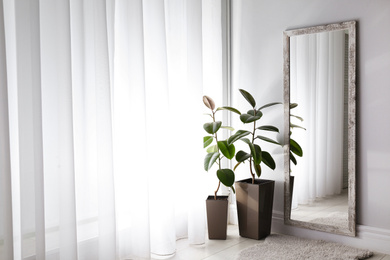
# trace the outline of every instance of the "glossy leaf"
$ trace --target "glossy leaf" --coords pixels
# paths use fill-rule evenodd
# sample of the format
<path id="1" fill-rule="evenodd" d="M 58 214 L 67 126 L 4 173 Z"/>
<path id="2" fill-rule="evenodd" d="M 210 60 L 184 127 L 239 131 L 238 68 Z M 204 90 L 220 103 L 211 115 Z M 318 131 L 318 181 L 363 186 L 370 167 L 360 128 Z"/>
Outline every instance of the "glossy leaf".
<path id="1" fill-rule="evenodd" d="M 213 145 L 213 146 L 208 147 L 206 151 L 208 153 L 213 153 L 218 151 L 218 146 L 217 145 Z"/>
<path id="2" fill-rule="evenodd" d="M 254 110 L 255 109 L 247 111 L 247 115 L 248 114 L 252 116 L 258 116 L 262 117 L 263 115 L 264 114 L 260 111 Z"/>
<path id="3" fill-rule="evenodd" d="M 294 115 L 291 115 L 289 116 L 294 117 L 298 119 L 302 122 L 304 121 L 302 117 Z"/>
<path id="4" fill-rule="evenodd" d="M 246 138 L 242 138 L 241 140 L 248 144 L 249 147 L 251 152 L 251 155 L 255 164 L 260 164 L 261 162 L 261 150 L 260 146 L 257 145 L 250 142 L 250 140 Z"/>
<path id="5" fill-rule="evenodd" d="M 250 142 L 250 140 L 246 138 L 242 138 L 241 140 L 246 143 L 247 143 L 249 147 L 251 152 L 251 156 L 252 156 L 255 163 L 256 164 L 260 164 L 261 160 L 261 150 L 259 146 L 257 144 L 257 149 L 254 144 Z"/>
<path id="6" fill-rule="evenodd" d="M 252 157 L 255 164 L 260 164 L 262 160 L 262 152 L 260 146 L 256 144 L 253 145 L 253 146 L 255 150 L 254 149 L 254 154 L 252 150 L 251 151 Z"/>
<path id="7" fill-rule="evenodd" d="M 301 147 L 295 140 L 291 139 L 290 140 L 290 148 L 291 152 L 292 152 L 298 156 L 301 157 L 303 156 L 303 151 Z"/>
<path id="8" fill-rule="evenodd" d="M 234 131 L 234 128 L 229 126 L 221 126 L 221 128 L 226 129 L 232 131 Z"/>
<path id="9" fill-rule="evenodd" d="M 291 124 L 290 122 L 290 127 L 293 128 L 300 128 L 306 130 L 306 129 L 298 125 L 294 124 Z"/>
<path id="10" fill-rule="evenodd" d="M 219 129 L 221 127 L 222 123 L 221 121 L 217 121 L 215 122 L 205 123 L 203 126 L 203 127 L 207 133 L 211 134 L 215 134 Z"/>
<path id="11" fill-rule="evenodd" d="M 290 152 L 290 160 L 296 165 L 297 165 L 297 161 L 293 154 Z"/>
<path id="12" fill-rule="evenodd" d="M 263 163 L 267 165 L 267 166 L 273 170 L 275 170 L 276 166 L 276 164 L 273 158 L 268 152 L 264 151 L 262 151 L 262 162 L 265 162 Z"/>
<path id="13" fill-rule="evenodd" d="M 221 183 L 228 187 L 230 187 L 234 184 L 235 178 L 234 172 L 230 169 L 221 169 L 217 170 L 217 176 Z"/>
<path id="14" fill-rule="evenodd" d="M 226 140 L 224 141 L 218 141 L 218 147 L 224 156 L 228 159 L 232 159 L 234 157 L 235 153 L 235 148 L 233 144 L 229 145 L 228 144 Z"/>
<path id="15" fill-rule="evenodd" d="M 259 164 L 255 164 L 254 166 L 256 173 L 257 177 L 260 177 L 261 175 L 261 166 Z"/>
<path id="16" fill-rule="evenodd" d="M 211 144 L 213 140 L 213 137 L 211 136 L 207 136 L 203 137 L 203 147 L 205 148 Z"/>
<path id="17" fill-rule="evenodd" d="M 233 185 L 231 186 L 230 187 L 235 195 L 235 189 Z"/>
<path id="18" fill-rule="evenodd" d="M 264 105 L 257 110 L 259 111 L 265 108 L 280 104 L 283 104 L 280 102 L 271 102 L 273 103 L 269 103 L 265 105 Z"/>
<path id="19" fill-rule="evenodd" d="M 238 153 L 237 151 L 236 158 L 235 156 L 236 161 L 240 163 L 246 160 L 251 157 L 251 154 L 249 154 L 241 150 Z"/>
<path id="20" fill-rule="evenodd" d="M 296 108 L 298 105 L 297 103 L 290 103 L 290 109 Z"/>
<path id="21" fill-rule="evenodd" d="M 260 119 L 262 117 L 260 116 L 253 116 L 249 114 L 242 114 L 240 117 L 240 119 L 244 124 L 253 122 Z"/>
<path id="22" fill-rule="evenodd" d="M 256 129 L 262 130 L 275 132 L 279 133 L 279 129 L 277 127 L 269 125 L 263 125 L 265 126 L 261 126 Z"/>
<path id="23" fill-rule="evenodd" d="M 247 138 L 241 138 L 241 142 L 242 141 L 249 145 L 250 143 L 251 145 L 251 141 Z"/>
<path id="24" fill-rule="evenodd" d="M 214 110 L 215 106 L 215 103 L 212 98 L 209 97 L 205 95 L 203 97 L 203 101 L 206 106 L 207 107 L 212 110 Z"/>
<path id="25" fill-rule="evenodd" d="M 215 111 L 223 110 L 227 110 L 231 112 L 237 113 L 237 114 L 241 115 L 241 112 L 238 110 L 232 107 L 225 106 L 223 107 L 216 108 L 218 109 Z"/>
<path id="26" fill-rule="evenodd" d="M 219 157 L 220 154 L 217 152 L 213 153 L 208 153 L 205 158 L 204 161 L 204 169 L 207 171 L 212 167 L 215 162 Z"/>
<path id="27" fill-rule="evenodd" d="M 239 162 L 234 166 L 233 170 L 235 171 L 237 167 L 242 163 L 240 162 Z"/>
<path id="28" fill-rule="evenodd" d="M 245 136 L 249 134 L 250 134 L 250 132 L 245 130 L 238 130 L 237 132 L 228 138 L 228 144 L 231 144 Z"/>
<path id="29" fill-rule="evenodd" d="M 244 97 L 250 104 L 253 108 L 257 105 L 256 104 L 255 100 L 252 95 L 248 92 L 242 89 L 239 89 L 240 92 Z"/>
<path id="30" fill-rule="evenodd" d="M 268 142 L 275 144 L 281 145 L 280 143 L 274 140 L 264 136 L 260 136 L 260 135 L 255 138 L 257 138 L 262 140 Z"/>

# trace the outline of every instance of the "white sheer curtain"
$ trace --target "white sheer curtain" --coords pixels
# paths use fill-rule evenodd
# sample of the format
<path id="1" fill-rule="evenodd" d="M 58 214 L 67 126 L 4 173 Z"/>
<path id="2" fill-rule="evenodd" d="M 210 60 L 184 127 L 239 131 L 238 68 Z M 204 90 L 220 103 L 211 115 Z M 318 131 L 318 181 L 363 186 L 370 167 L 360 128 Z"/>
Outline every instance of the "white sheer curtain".
<path id="1" fill-rule="evenodd" d="M 174 254 L 176 238 L 188 237 L 191 244 L 200 244 L 205 242 L 205 199 L 208 192 L 203 182 L 207 178 L 202 167 L 202 91 L 222 95 L 221 62 L 222 58 L 221 49 L 221 5 L 220 1 L 176 0 L 142 0 L 134 1 L 116 0 L 0 0 L 0 228 L 0 259 L 148 259 L 151 253 L 162 255 Z"/>
<path id="2" fill-rule="evenodd" d="M 295 177 L 293 205 L 310 203 L 319 198 L 340 193 L 342 188 L 343 168 L 343 124 L 344 110 L 343 106 L 344 94 L 344 49 L 345 31 L 340 31 L 290 37 L 291 64 L 291 103 L 298 103 L 298 107 L 293 109 L 291 113 L 303 117 L 303 122 L 291 120 L 293 123 L 304 126 L 307 130 L 294 129 L 291 138 L 297 141 L 303 149 L 303 158 L 296 157 L 298 162 L 297 166 L 292 165 L 292 173 Z"/>

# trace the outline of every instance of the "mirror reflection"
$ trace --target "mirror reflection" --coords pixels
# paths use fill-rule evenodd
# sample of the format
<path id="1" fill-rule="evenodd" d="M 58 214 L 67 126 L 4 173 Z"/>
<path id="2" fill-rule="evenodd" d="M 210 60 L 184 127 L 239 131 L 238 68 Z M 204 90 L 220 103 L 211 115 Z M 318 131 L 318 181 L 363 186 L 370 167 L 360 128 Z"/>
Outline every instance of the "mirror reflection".
<path id="1" fill-rule="evenodd" d="M 346 23 L 315 27 L 285 32 L 288 42 L 288 50 L 285 67 L 289 67 L 288 76 L 288 84 L 289 100 L 284 99 L 286 104 L 290 104 L 288 117 L 290 133 L 288 142 L 293 153 L 289 153 L 288 182 L 288 210 L 286 223 L 299 225 L 319 230 L 354 235 L 355 202 L 354 197 L 355 182 L 349 182 L 355 178 L 354 167 L 348 165 L 352 162 L 350 156 L 354 151 L 350 150 L 350 135 L 354 135 L 350 128 L 349 118 L 355 118 L 350 109 L 354 107 L 354 102 L 350 104 L 351 90 L 354 85 L 354 61 L 355 53 L 351 52 L 351 23 Z M 294 149 L 301 149 L 298 153 Z"/>

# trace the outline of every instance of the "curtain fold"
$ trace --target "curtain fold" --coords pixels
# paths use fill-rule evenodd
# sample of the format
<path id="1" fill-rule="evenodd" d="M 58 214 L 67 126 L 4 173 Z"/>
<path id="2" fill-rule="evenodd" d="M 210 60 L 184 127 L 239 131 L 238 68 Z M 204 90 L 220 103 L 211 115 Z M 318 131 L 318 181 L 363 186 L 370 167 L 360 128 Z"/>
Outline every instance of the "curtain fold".
<path id="1" fill-rule="evenodd" d="M 0 259 L 23 259 L 31 257 L 38 259 L 149 259 L 151 254 L 170 255 L 176 252 L 176 239 L 186 237 L 194 244 L 205 243 L 205 200 L 210 190 L 207 183 L 211 178 L 217 184 L 215 176 L 207 176 L 202 167 L 203 155 L 202 143 L 203 105 L 201 101 L 203 93 L 215 93 L 214 99 L 220 100 L 222 96 L 221 66 L 222 62 L 220 2 L 189 0 L 140 0 L 134 1 L 116 0 L 1 0 L 0 9 L 0 143 Z M 204 62 L 213 60 L 205 70 Z"/>
<path id="2" fill-rule="evenodd" d="M 343 113 L 344 87 L 344 61 L 345 31 L 336 31 L 335 32 L 319 33 L 311 35 L 291 37 L 291 103 L 298 103 L 298 107 L 293 110 L 293 114 L 303 117 L 303 122 L 292 122 L 306 127 L 306 131 L 298 129 L 293 129 L 292 138 L 300 144 L 304 152 L 303 159 L 298 158 L 298 165 L 292 165 L 292 173 L 295 177 L 293 205 L 313 203 L 317 198 L 322 198 L 340 193 L 342 189 L 343 163 Z"/>

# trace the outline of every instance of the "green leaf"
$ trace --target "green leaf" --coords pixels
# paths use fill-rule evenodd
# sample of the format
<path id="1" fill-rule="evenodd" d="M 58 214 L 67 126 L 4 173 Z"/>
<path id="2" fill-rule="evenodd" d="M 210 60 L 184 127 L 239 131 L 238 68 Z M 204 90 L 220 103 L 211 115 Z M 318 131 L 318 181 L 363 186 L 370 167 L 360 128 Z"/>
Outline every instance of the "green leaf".
<path id="1" fill-rule="evenodd" d="M 266 151 L 262 151 L 262 162 L 267 165 L 267 166 L 273 170 L 275 170 L 276 166 L 276 164 L 274 160 L 271 155 L 267 152 Z"/>
<path id="2" fill-rule="evenodd" d="M 221 128 L 226 129 L 232 131 L 234 131 L 234 128 L 229 126 L 221 126 Z"/>
<path id="3" fill-rule="evenodd" d="M 297 103 L 290 103 L 290 109 L 296 108 L 298 105 Z"/>
<path id="4" fill-rule="evenodd" d="M 219 157 L 220 154 L 217 152 L 213 153 L 211 153 L 207 154 L 204 160 L 204 168 L 207 172 L 208 171 Z"/>
<path id="5" fill-rule="evenodd" d="M 300 128 L 306 130 L 306 129 L 300 126 L 293 124 L 290 123 L 290 127 L 293 128 Z"/>
<path id="6" fill-rule="evenodd" d="M 290 151 L 297 155 L 297 156 L 302 157 L 303 155 L 303 151 L 301 147 L 295 140 L 291 139 L 290 140 Z"/>
<path id="7" fill-rule="evenodd" d="M 211 136 L 206 136 L 204 137 L 203 138 L 203 144 L 204 148 L 205 148 L 211 144 L 213 140 L 213 137 Z"/>
<path id="8" fill-rule="evenodd" d="M 271 103 L 267 103 L 269 104 L 264 105 L 257 110 L 259 111 L 265 108 L 279 104 L 283 104 L 280 102 L 273 102 Z"/>
<path id="9" fill-rule="evenodd" d="M 242 138 L 241 140 L 246 143 L 247 143 L 250 149 L 251 153 L 251 155 L 255 164 L 260 164 L 261 162 L 261 150 L 260 146 L 257 145 L 250 142 L 250 140 L 246 138 Z"/>
<path id="10" fill-rule="evenodd" d="M 216 145 L 212 145 L 214 146 L 209 146 L 211 147 L 207 148 L 206 152 L 209 153 L 214 153 L 218 151 L 218 146 Z"/>
<path id="11" fill-rule="evenodd" d="M 235 195 L 235 190 L 233 185 L 231 186 L 230 187 Z"/>
<path id="12" fill-rule="evenodd" d="M 263 113 L 261 111 L 253 110 L 255 109 L 247 111 L 247 115 L 248 114 L 252 116 L 258 116 L 262 117 Z"/>
<path id="13" fill-rule="evenodd" d="M 244 97 L 250 104 L 253 108 L 257 105 L 256 104 L 255 100 L 252 95 L 248 92 L 242 89 L 239 89 L 240 92 Z"/>
<path id="14" fill-rule="evenodd" d="M 233 171 L 230 169 L 220 169 L 218 170 L 217 171 L 217 176 L 218 178 L 225 186 L 230 187 L 234 184 L 235 179 L 235 175 Z"/>
<path id="15" fill-rule="evenodd" d="M 251 151 L 254 163 L 256 164 L 260 164 L 262 160 L 262 152 L 260 146 L 256 144 L 253 145 L 254 149 L 254 154 L 252 150 Z"/>
<path id="16" fill-rule="evenodd" d="M 250 132 L 245 130 L 238 130 L 237 132 L 228 138 L 228 144 L 231 144 L 245 136 L 249 134 L 250 134 Z"/>
<path id="17" fill-rule="evenodd" d="M 233 170 L 235 171 L 237 167 L 242 163 L 240 162 L 239 162 L 234 166 Z"/>
<path id="18" fill-rule="evenodd" d="M 253 122 L 260 119 L 262 117 L 260 116 L 253 116 L 249 114 L 242 114 L 240 117 L 240 119 L 244 124 Z"/>
<path id="19" fill-rule="evenodd" d="M 263 125 L 265 126 L 261 126 L 256 129 L 262 130 L 275 132 L 279 133 L 279 129 L 277 127 L 269 125 Z"/>
<path id="20" fill-rule="evenodd" d="M 240 163 L 246 160 L 251 157 L 251 154 L 249 154 L 241 150 L 236 154 L 235 160 L 236 158 L 236 161 Z"/>
<path id="21" fill-rule="evenodd" d="M 211 134 L 215 134 L 219 129 L 221 127 L 222 123 L 221 121 L 215 121 L 217 122 L 205 123 L 203 126 L 204 130 L 205 129 L 207 133 Z"/>
<path id="22" fill-rule="evenodd" d="M 225 106 L 223 107 L 216 108 L 218 109 L 215 111 L 223 110 L 227 110 L 238 114 L 241 115 L 241 112 L 238 110 L 232 107 Z"/>
<path id="23" fill-rule="evenodd" d="M 256 173 L 256 174 L 259 178 L 261 175 L 261 166 L 259 164 L 255 164 L 254 166 Z"/>
<path id="24" fill-rule="evenodd" d="M 203 97 L 203 101 L 206 106 L 207 107 L 212 110 L 214 110 L 215 106 L 215 104 L 212 98 L 209 97 L 205 95 Z"/>
<path id="25" fill-rule="evenodd" d="M 290 152 L 290 160 L 296 165 L 297 165 L 297 161 L 293 154 Z"/>
<path id="26" fill-rule="evenodd" d="M 252 144 L 250 140 L 247 138 L 241 138 L 240 140 L 248 144 L 248 145 L 251 144 Z"/>
<path id="27" fill-rule="evenodd" d="M 289 115 L 292 117 L 294 117 L 298 119 L 302 122 L 305 120 L 302 118 L 302 117 L 294 115 Z"/>
<path id="28" fill-rule="evenodd" d="M 260 135 L 255 138 L 257 138 L 261 139 L 261 140 L 269 142 L 275 144 L 281 145 L 280 143 L 274 140 L 264 136 L 260 136 Z"/>
<path id="29" fill-rule="evenodd" d="M 226 140 L 222 141 L 218 141 L 218 146 L 223 155 L 228 159 L 232 159 L 234 157 L 235 153 L 235 148 L 233 144 L 229 145 L 228 144 Z"/>

